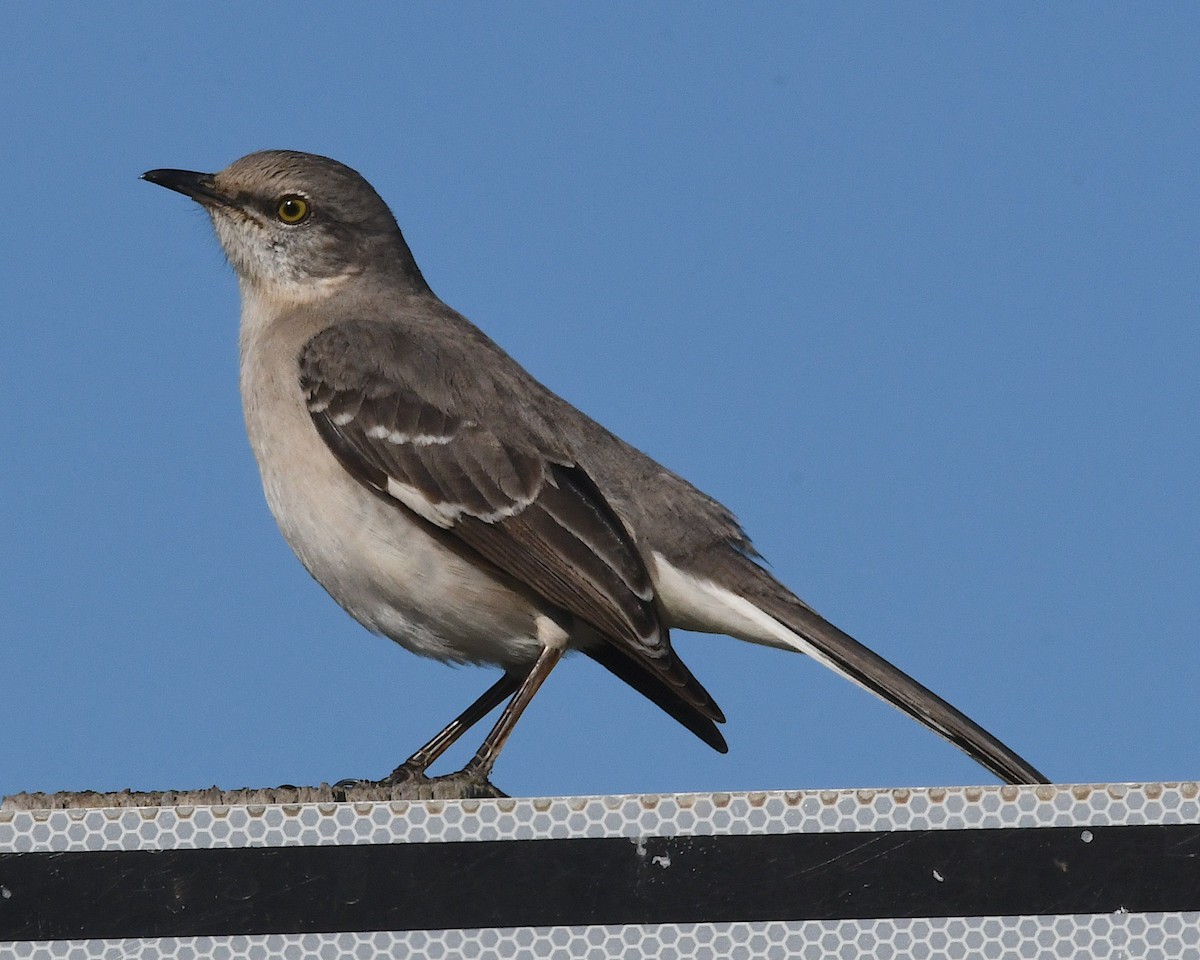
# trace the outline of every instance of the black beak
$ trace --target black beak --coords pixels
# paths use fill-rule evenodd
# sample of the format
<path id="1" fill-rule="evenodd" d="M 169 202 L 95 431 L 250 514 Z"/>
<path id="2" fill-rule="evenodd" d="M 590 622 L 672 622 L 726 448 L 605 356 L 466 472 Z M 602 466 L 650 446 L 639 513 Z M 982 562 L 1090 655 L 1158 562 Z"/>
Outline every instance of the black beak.
<path id="1" fill-rule="evenodd" d="M 213 174 L 174 169 L 155 169 L 142 174 L 142 179 L 180 193 L 202 204 L 210 205 L 215 204 L 227 205 L 231 202 L 230 198 L 218 192 L 215 187 Z"/>

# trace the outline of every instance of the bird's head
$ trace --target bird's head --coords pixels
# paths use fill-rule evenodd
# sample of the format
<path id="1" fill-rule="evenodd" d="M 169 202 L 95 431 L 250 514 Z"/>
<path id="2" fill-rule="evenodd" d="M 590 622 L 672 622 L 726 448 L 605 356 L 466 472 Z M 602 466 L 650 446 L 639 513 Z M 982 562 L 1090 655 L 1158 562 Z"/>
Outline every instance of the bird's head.
<path id="1" fill-rule="evenodd" d="M 369 183 L 353 169 L 329 158 L 292 151 L 263 151 L 244 156 L 215 174 L 173 169 L 157 169 L 143 173 L 143 179 L 181 193 L 201 204 L 210 216 L 223 250 L 243 283 L 294 299 L 306 299 L 381 264 L 385 276 L 414 278 L 423 283 L 391 211 Z"/>

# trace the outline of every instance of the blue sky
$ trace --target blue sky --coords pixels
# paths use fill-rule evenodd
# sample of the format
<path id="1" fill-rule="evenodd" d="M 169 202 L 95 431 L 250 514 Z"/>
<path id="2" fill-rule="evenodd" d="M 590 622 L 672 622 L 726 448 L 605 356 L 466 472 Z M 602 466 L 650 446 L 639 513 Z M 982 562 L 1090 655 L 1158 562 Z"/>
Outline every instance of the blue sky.
<path id="1" fill-rule="evenodd" d="M 1196 9 L 1105 5 L 495 5 L 126 5 L 115 11 L 82 5 L 8 6 L 4 15 L 4 351 L 4 431 L 0 791 L 262 786 L 384 774 L 491 682 L 494 673 L 424 662 L 354 624 L 305 573 L 275 531 L 244 436 L 236 382 L 237 289 L 200 209 L 137 178 L 152 166 L 216 169 L 250 150 L 279 147 L 327 153 L 361 170 L 391 204 L 430 283 L 556 391 L 735 509 L 778 575 L 822 613 L 951 700 L 1061 782 L 1197 778 L 1200 548 L 1198 404 L 1200 199 Z M 677 648 L 726 711 L 731 754 L 720 757 L 588 660 L 568 660 L 537 697 L 497 766 L 496 783 L 518 795 L 982 783 L 990 776 L 930 733 L 804 658 L 715 637 L 676 634 Z"/>

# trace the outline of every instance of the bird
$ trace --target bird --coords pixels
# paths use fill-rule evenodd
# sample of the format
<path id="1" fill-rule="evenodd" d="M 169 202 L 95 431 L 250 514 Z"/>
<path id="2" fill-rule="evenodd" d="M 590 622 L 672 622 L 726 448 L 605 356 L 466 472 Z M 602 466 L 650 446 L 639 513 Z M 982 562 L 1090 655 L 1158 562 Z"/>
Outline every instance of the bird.
<path id="1" fill-rule="evenodd" d="M 671 645 L 671 629 L 711 633 L 807 655 L 925 725 L 1009 784 L 1047 783 L 1042 773 L 966 715 L 818 614 L 770 573 L 733 512 L 601 425 L 543 385 L 478 327 L 437 298 L 422 274 L 390 208 L 362 175 L 334 159 L 298 151 L 267 150 L 247 154 L 216 173 L 163 168 L 145 172 L 142 179 L 183 194 L 204 208 L 240 285 L 239 380 L 248 437 L 261 474 L 265 498 L 284 537 L 309 573 L 357 622 L 418 655 L 446 662 L 497 665 L 503 673 L 483 694 L 379 783 L 426 779 L 428 768 L 468 730 L 504 702 L 504 709 L 466 766 L 444 778 L 483 786 L 522 712 L 566 652 L 580 652 L 610 671 L 715 750 L 726 753 L 722 710 Z"/>

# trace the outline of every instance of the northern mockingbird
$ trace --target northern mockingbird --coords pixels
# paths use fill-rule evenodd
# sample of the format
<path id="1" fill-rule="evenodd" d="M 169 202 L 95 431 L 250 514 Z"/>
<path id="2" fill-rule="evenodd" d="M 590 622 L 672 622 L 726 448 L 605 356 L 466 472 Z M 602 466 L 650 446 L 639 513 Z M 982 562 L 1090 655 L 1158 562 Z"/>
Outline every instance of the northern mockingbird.
<path id="1" fill-rule="evenodd" d="M 455 777 L 484 782 L 521 712 L 566 651 L 582 650 L 720 752 L 722 711 L 671 648 L 670 628 L 709 632 L 806 654 L 933 729 L 1006 782 L 1046 782 L 1044 775 L 962 713 L 818 615 L 759 565 L 757 552 L 729 510 L 610 432 L 539 383 L 472 323 L 441 302 L 426 283 L 387 205 L 357 172 L 331 159 L 286 150 L 250 153 L 216 174 L 158 168 L 143 177 L 202 204 L 240 281 L 240 382 L 247 428 L 269 505 L 285 538 L 312 576 L 362 625 L 421 655 L 445 661 L 499 665 L 505 675 L 388 778 L 389 783 L 420 776 L 459 736 L 507 698 L 509 703 L 475 756 Z"/>

